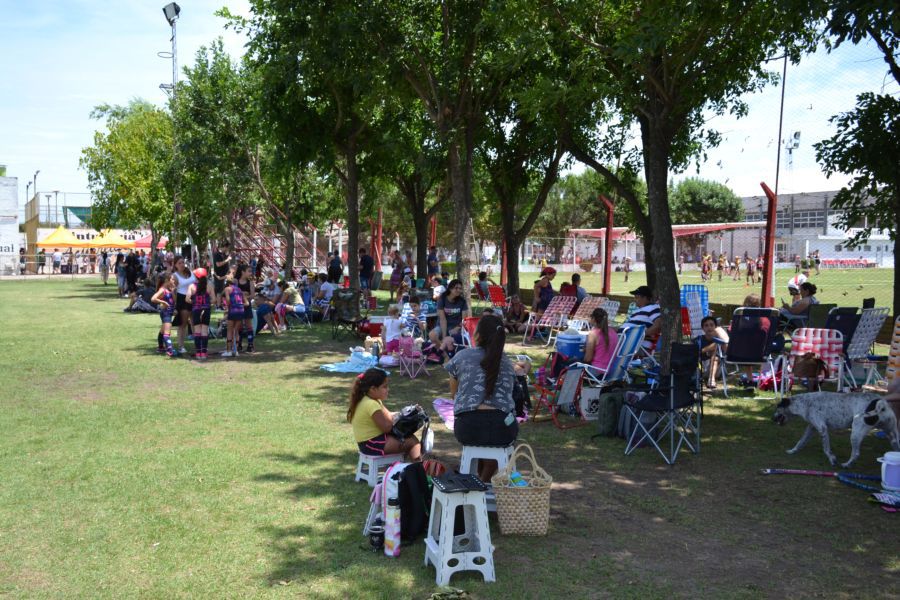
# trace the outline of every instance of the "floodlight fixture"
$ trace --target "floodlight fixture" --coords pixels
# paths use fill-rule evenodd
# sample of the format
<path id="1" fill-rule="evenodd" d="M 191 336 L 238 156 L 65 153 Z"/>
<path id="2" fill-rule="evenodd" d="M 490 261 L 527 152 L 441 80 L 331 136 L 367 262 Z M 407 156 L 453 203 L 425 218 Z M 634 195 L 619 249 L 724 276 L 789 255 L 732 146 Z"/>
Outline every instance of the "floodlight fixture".
<path id="1" fill-rule="evenodd" d="M 163 7 L 163 12 L 170 26 L 174 26 L 174 22 L 178 19 L 180 12 L 180 7 L 177 3 L 173 2 Z"/>

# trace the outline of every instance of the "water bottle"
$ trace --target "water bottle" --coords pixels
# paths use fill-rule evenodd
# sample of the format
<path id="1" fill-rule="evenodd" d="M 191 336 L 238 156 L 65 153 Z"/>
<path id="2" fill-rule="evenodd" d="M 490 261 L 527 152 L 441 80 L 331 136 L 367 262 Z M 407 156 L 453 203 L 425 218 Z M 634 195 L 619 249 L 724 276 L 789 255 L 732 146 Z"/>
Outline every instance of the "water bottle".
<path id="1" fill-rule="evenodd" d="M 399 500 L 396 498 L 389 498 L 387 503 L 386 520 L 384 531 L 384 554 L 389 557 L 397 557 L 400 553 L 400 513 Z"/>

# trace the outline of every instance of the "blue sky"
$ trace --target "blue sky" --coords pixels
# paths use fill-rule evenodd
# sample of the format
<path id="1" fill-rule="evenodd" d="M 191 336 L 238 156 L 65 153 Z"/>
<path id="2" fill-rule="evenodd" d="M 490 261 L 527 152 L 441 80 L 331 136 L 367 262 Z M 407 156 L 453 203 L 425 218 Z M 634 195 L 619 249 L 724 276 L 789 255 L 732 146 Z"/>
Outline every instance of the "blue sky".
<path id="1" fill-rule="evenodd" d="M 41 194 L 56 190 L 72 193 L 87 192 L 86 175 L 77 167 L 81 149 L 89 144 L 100 124 L 88 117 L 93 107 L 101 103 L 122 104 L 139 97 L 162 105 L 166 99 L 158 84 L 171 81 L 171 62 L 157 57 L 157 52 L 169 50 L 170 31 L 161 10 L 166 0 L 127 0 L 99 2 L 92 0 L 1 0 L 0 73 L 4 93 L 0 94 L 0 163 L 8 165 L 8 175 L 19 178 L 20 207 L 24 207 L 26 184 L 39 169 L 37 186 Z M 797 130 L 802 133 L 790 167 L 783 151 L 780 187 L 782 193 L 837 189 L 846 178 L 825 179 L 816 165 L 811 144 L 830 134 L 829 116 L 853 107 L 855 94 L 866 90 L 880 91 L 886 80 L 888 92 L 897 93 L 876 48 L 868 44 L 858 47 L 846 46 L 831 55 L 821 51 L 788 68 L 783 136 Z M 709 159 L 701 166 L 699 176 L 728 184 L 739 195 L 759 195 L 759 181 L 765 181 L 774 188 L 780 87 L 774 85 L 749 98 L 750 116 L 740 120 L 719 117 L 710 122 L 724 134 L 723 145 L 709 152 Z M 244 40 L 223 29 L 223 21 L 212 14 L 223 5 L 240 14 L 248 13 L 246 0 L 182 0 L 178 28 L 179 66 L 190 65 L 197 49 L 222 34 L 228 50 L 237 57 Z M 677 178 L 696 175 L 694 166 Z"/>

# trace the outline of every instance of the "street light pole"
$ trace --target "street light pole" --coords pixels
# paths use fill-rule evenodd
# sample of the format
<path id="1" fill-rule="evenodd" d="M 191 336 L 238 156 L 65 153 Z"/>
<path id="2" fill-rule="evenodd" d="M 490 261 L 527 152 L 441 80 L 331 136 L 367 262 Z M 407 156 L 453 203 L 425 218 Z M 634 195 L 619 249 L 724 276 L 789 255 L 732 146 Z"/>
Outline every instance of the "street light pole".
<path id="1" fill-rule="evenodd" d="M 35 192 L 35 196 L 39 195 L 38 194 L 36 183 L 36 181 L 37 177 L 40 172 L 40 170 L 36 170 L 33 176 L 33 185 Z"/>
<path id="2" fill-rule="evenodd" d="M 171 108 L 173 123 L 173 166 L 177 158 L 177 143 L 175 137 L 175 107 L 177 92 L 177 52 L 176 29 L 176 22 L 180 14 L 180 7 L 176 2 L 171 2 L 162 8 L 165 17 L 171 28 L 172 33 L 171 40 L 172 80 L 171 86 L 172 98 L 172 104 Z M 180 207 L 178 197 L 178 179 L 177 172 L 173 182 L 173 220 L 171 236 L 171 241 L 174 249 L 178 249 L 177 226 L 177 218 L 180 211 Z M 159 87 L 166 88 L 165 84 Z"/>

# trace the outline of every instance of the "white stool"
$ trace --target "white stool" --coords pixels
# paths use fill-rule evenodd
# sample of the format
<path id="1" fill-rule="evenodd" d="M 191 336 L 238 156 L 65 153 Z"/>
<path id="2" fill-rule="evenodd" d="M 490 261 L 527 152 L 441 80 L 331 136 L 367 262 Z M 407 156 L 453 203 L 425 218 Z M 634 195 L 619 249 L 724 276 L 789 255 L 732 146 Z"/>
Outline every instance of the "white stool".
<path id="1" fill-rule="evenodd" d="M 485 492 L 479 491 L 444 493 L 435 487 L 434 491 L 426 541 L 425 563 L 426 567 L 431 563 L 436 569 L 436 584 L 440 586 L 447 585 L 453 573 L 466 570 L 481 571 L 485 582 L 495 582 L 493 552 L 487 515 Z M 464 522 L 464 533 L 454 536 L 455 519 L 458 507 L 462 507 L 462 515 Z"/>
<path id="2" fill-rule="evenodd" d="M 502 471 L 506 468 L 513 451 L 513 445 L 502 447 L 464 446 L 460 463 L 460 474 L 475 474 L 477 477 L 477 461 L 481 459 L 492 459 L 496 461 L 498 466 L 498 472 Z M 496 499 L 492 488 L 486 492 L 486 498 L 488 510 L 492 512 L 496 512 Z M 490 482 L 484 482 L 490 486 Z"/>
<path id="3" fill-rule="evenodd" d="M 356 472 L 355 481 L 365 480 L 370 487 L 374 487 L 377 483 L 380 472 L 395 462 L 403 461 L 403 454 L 393 454 L 381 456 L 377 456 L 367 455 L 360 453 Z"/>
<path id="4" fill-rule="evenodd" d="M 491 459 L 496 461 L 498 465 L 498 472 L 505 469 L 513 452 L 513 444 L 505 447 L 463 446 L 462 456 L 460 463 L 460 474 L 473 474 L 477 475 L 477 465 L 476 461 L 482 459 Z"/>

